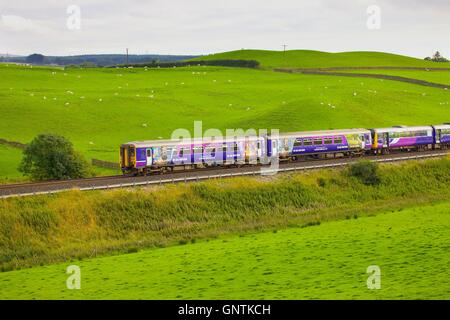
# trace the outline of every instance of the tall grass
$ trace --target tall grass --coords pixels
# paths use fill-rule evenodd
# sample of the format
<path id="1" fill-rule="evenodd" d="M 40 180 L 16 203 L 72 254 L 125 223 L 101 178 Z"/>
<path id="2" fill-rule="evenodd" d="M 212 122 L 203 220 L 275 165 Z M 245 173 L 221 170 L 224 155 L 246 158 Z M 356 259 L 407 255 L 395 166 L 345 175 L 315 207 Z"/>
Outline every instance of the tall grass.
<path id="1" fill-rule="evenodd" d="M 345 218 L 374 213 L 378 210 L 395 209 L 403 206 L 449 198 L 450 158 L 420 162 L 384 165 L 378 171 L 380 184 L 368 185 L 352 175 L 349 169 L 320 171 L 279 175 L 271 178 L 239 178 L 227 180 L 219 180 L 183 185 L 173 185 L 143 189 L 121 190 L 83 193 L 78 190 L 55 195 L 0 200 L 0 268 L 4 271 L 36 265 L 95 256 L 100 254 L 126 252 L 146 247 L 157 247 L 212 237 L 227 233 L 242 233 L 281 227 L 313 225 L 327 220 Z"/>

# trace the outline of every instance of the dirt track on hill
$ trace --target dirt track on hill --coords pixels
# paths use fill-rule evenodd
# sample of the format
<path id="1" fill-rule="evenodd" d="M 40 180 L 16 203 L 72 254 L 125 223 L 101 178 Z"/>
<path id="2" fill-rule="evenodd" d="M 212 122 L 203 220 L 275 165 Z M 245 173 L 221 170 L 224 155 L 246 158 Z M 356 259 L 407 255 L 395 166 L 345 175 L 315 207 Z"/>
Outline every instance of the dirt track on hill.
<path id="1" fill-rule="evenodd" d="M 313 75 L 342 76 L 346 77 L 369 78 L 397 81 L 419 85 L 430 87 L 438 88 L 446 90 L 450 88 L 450 85 L 431 82 L 423 80 L 418 79 L 399 76 L 380 74 L 356 73 L 337 72 L 332 70 L 357 70 L 380 69 L 403 70 L 440 71 L 449 71 L 450 73 L 450 68 L 426 68 L 404 67 L 338 67 L 334 68 L 329 68 L 307 69 L 286 69 L 278 68 L 273 70 L 277 72 L 294 73 Z"/>

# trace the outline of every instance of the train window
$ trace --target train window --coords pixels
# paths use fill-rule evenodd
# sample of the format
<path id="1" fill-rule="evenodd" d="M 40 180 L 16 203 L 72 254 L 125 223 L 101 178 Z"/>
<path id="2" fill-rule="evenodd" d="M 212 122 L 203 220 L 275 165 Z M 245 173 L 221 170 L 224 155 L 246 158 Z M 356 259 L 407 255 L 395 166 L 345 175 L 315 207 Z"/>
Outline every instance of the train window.
<path id="1" fill-rule="evenodd" d="M 311 146 L 312 144 L 312 139 L 303 139 L 303 145 L 306 146 Z"/>
<path id="2" fill-rule="evenodd" d="M 324 138 L 324 143 L 325 145 L 329 145 L 333 143 L 333 142 L 332 138 Z"/>
<path id="3" fill-rule="evenodd" d="M 202 147 L 194 147 L 193 151 L 194 151 L 195 154 L 202 154 L 203 152 L 203 151 Z"/>
<path id="4" fill-rule="evenodd" d="M 215 150 L 217 150 L 213 147 L 209 147 L 205 149 L 205 155 L 215 157 Z"/>
<path id="5" fill-rule="evenodd" d="M 179 157 L 182 157 L 184 154 L 184 150 L 182 147 L 179 152 Z"/>
<path id="6" fill-rule="evenodd" d="M 302 145 L 302 139 L 295 139 L 294 145 L 292 146 L 297 147 L 301 147 Z"/>
<path id="7" fill-rule="evenodd" d="M 147 149 L 147 157 L 151 157 L 151 149 Z"/>
<path id="8" fill-rule="evenodd" d="M 238 145 L 236 142 L 234 145 L 234 152 L 237 153 L 238 151 Z"/>
<path id="9" fill-rule="evenodd" d="M 135 149 L 132 147 L 130 147 L 129 150 L 130 157 L 134 157 L 135 153 Z"/>
<path id="10" fill-rule="evenodd" d="M 443 134 L 447 135 L 450 134 L 450 129 L 443 129 L 441 130 L 441 134 L 445 135 Z"/>
<path id="11" fill-rule="evenodd" d="M 141 159 L 144 159 L 146 156 L 146 151 L 147 150 L 143 149 L 141 151 Z"/>
<path id="12" fill-rule="evenodd" d="M 334 144 L 342 144 L 343 142 L 343 141 L 342 137 L 335 137 L 334 140 Z"/>
<path id="13" fill-rule="evenodd" d="M 427 136 L 428 135 L 427 131 L 418 131 L 417 133 L 416 131 L 416 136 L 420 136 L 419 137 L 423 136 Z"/>
<path id="14" fill-rule="evenodd" d="M 323 143 L 322 138 L 315 138 L 314 141 L 314 145 L 322 145 Z"/>

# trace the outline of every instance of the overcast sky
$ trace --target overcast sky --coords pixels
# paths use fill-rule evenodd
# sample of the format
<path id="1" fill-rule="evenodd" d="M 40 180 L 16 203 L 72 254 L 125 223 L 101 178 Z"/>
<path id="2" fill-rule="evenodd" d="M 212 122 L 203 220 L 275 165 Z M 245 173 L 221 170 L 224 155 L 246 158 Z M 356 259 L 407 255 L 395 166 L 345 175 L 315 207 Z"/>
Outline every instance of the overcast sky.
<path id="1" fill-rule="evenodd" d="M 41 53 L 48 55 L 69 55 L 93 53 L 123 53 L 128 46 L 130 53 L 193 54 L 205 54 L 247 48 L 281 50 L 283 44 L 287 44 L 289 49 L 310 49 L 334 52 L 362 50 L 391 52 L 420 57 L 430 56 L 436 49 L 450 58 L 450 0 L 120 0 L 0 0 L 0 53 L 20 54 Z M 380 9 L 380 14 L 371 7 L 368 14 L 368 8 L 374 5 Z M 80 25 L 77 21 L 77 7 L 80 11 Z M 75 10 L 67 10 L 71 4 L 76 6 Z"/>

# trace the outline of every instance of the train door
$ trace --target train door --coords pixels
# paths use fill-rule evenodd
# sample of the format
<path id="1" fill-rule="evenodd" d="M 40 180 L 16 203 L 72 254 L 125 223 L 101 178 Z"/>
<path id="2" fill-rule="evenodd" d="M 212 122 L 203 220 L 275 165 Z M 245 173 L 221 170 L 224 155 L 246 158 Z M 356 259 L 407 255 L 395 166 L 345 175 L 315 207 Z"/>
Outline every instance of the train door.
<path id="1" fill-rule="evenodd" d="M 146 151 L 146 160 L 147 166 L 151 166 L 153 165 L 153 161 L 152 148 L 147 148 Z"/>
<path id="2" fill-rule="evenodd" d="M 128 151 L 126 147 L 125 146 L 121 146 L 120 149 L 120 163 L 122 168 L 124 168 L 128 167 L 128 156 L 127 151 Z"/>
<path id="3" fill-rule="evenodd" d="M 389 146 L 389 134 L 390 133 L 386 132 L 382 134 L 383 140 L 383 146 L 384 148 L 388 148 Z"/>
<path id="4" fill-rule="evenodd" d="M 271 141 L 271 155 L 273 158 L 277 158 L 278 156 L 278 143 L 279 141 L 275 139 L 274 139 L 272 140 Z"/>

